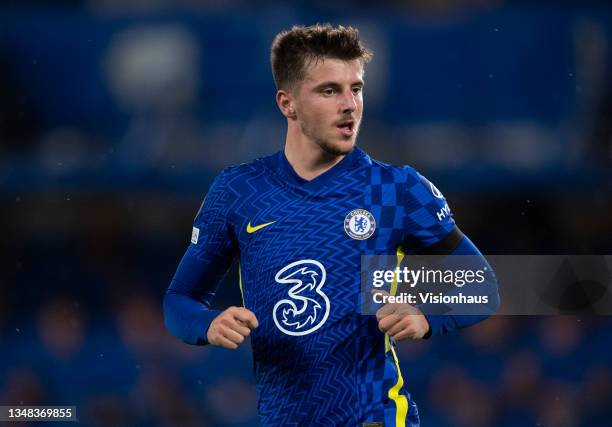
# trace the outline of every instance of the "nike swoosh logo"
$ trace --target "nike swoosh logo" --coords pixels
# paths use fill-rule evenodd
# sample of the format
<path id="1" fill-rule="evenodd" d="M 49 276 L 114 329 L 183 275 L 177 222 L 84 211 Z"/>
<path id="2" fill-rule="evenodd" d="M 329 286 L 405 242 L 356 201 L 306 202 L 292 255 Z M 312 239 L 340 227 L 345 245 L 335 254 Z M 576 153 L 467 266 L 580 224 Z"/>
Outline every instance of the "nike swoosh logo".
<path id="1" fill-rule="evenodd" d="M 277 221 L 272 221 L 274 222 L 270 222 L 262 224 L 255 226 L 251 226 L 250 222 L 247 224 L 246 231 L 250 234 L 255 232 L 276 222 Z"/>

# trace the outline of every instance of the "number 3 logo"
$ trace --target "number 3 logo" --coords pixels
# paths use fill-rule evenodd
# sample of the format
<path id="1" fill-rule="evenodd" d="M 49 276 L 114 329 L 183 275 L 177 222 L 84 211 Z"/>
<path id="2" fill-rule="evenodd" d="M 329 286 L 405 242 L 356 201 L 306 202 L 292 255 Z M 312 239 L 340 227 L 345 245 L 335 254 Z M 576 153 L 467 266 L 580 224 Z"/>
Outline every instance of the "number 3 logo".
<path id="1" fill-rule="evenodd" d="M 294 262 L 284 267 L 278 271 L 274 280 L 281 285 L 292 285 L 287 294 L 288 298 L 278 301 L 273 308 L 273 318 L 276 325 L 284 334 L 295 336 L 301 336 L 309 334 L 319 329 L 329 317 L 330 305 L 329 299 L 321 289 L 325 283 L 326 277 L 326 271 L 323 265 L 315 260 L 306 259 Z"/>

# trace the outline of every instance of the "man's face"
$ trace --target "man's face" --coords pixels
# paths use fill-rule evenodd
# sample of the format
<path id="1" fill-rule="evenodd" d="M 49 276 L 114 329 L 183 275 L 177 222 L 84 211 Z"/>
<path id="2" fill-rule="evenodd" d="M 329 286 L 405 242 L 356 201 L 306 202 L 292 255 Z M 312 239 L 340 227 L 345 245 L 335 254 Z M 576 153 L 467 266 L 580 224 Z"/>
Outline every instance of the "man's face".
<path id="1" fill-rule="evenodd" d="M 305 78 L 296 91 L 294 102 L 297 120 L 304 135 L 319 146 L 324 151 L 333 155 L 343 155 L 349 153 L 355 145 L 363 110 L 363 100 L 362 96 L 363 82 L 363 66 L 359 60 L 347 61 L 327 58 L 312 64 L 307 71 Z"/>

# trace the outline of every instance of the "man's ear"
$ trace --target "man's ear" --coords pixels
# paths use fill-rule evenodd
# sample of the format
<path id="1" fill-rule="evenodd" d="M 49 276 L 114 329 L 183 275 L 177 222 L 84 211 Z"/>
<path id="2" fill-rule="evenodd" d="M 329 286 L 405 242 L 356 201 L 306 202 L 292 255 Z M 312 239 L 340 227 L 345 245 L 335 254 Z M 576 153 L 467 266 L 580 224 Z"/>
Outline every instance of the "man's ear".
<path id="1" fill-rule="evenodd" d="M 276 96 L 276 101 L 279 108 L 282 114 L 286 117 L 290 119 L 295 119 L 297 116 L 294 105 L 294 99 L 292 95 L 288 92 L 282 89 L 277 91 Z"/>

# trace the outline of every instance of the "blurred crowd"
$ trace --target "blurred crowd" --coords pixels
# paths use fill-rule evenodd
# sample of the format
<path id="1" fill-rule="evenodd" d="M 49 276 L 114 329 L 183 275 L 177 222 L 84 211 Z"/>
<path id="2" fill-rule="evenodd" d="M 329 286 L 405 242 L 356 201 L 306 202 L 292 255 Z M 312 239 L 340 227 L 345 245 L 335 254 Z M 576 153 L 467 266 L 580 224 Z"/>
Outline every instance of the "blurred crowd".
<path id="1" fill-rule="evenodd" d="M 258 10 L 234 8 L 230 3 L 217 8 L 169 9 L 137 15 L 103 15 L 81 7 L 4 6 L 0 21 L 0 139 L 0 154 L 19 162 L 8 178 L 17 181 L 30 177 L 23 169 L 54 176 L 88 171 L 135 174 L 150 172 L 174 175 L 190 170 L 216 171 L 225 166 L 277 150 L 285 130 L 273 100 L 274 89 L 268 59 L 273 34 L 298 22 L 331 21 L 358 26 L 376 58 L 368 67 L 363 134 L 364 145 L 377 156 L 435 171 L 487 169 L 482 173 L 507 179 L 507 173 L 561 176 L 561 184 L 572 180 L 569 175 L 592 176 L 589 172 L 607 170 L 612 162 L 610 129 L 611 77 L 610 47 L 612 10 L 564 6 L 552 10 L 521 4 L 505 7 L 501 1 L 472 0 L 463 2 L 423 2 L 434 8 L 454 7 L 465 13 L 449 13 L 445 19 L 429 19 L 409 8 L 394 14 L 397 1 L 376 9 L 378 14 L 367 20 L 371 8 L 354 3 L 350 12 L 314 5 L 266 3 Z M 134 4 L 162 4 L 162 0 L 143 0 Z"/>
<path id="2" fill-rule="evenodd" d="M 128 292 L 110 312 L 81 303 L 73 296 L 51 297 L 30 318 L 5 324 L 3 330 L 4 351 L 2 357 L 0 400 L 3 404 L 68 404 L 77 406 L 77 414 L 84 426 L 256 426 L 256 395 L 252 377 L 248 343 L 235 351 L 187 346 L 170 337 L 164 330 L 158 299 L 153 292 Z M 607 319 L 567 316 L 536 319 L 498 316 L 478 326 L 460 333 L 427 341 L 401 342 L 399 352 L 405 381 L 419 404 L 424 425 L 467 427 L 546 425 L 553 426 L 607 426 L 612 415 L 609 403 L 612 398 L 612 373 L 609 359 L 610 323 Z M 131 283 L 124 280 L 123 285 L 128 289 Z"/>
<path id="3" fill-rule="evenodd" d="M 0 355 L 0 402 L 4 404 L 77 404 L 79 418 L 87 426 L 256 426 L 256 398 L 249 345 L 234 352 L 216 348 L 188 346 L 171 337 L 162 324 L 161 298 L 187 242 L 190 222 L 197 205 L 196 199 L 171 200 L 129 197 L 94 201 L 75 195 L 70 209 L 54 209 L 55 200 L 40 205 L 41 213 L 15 220 L 2 245 L 2 271 L 8 274 L 1 295 L 0 337 L 4 350 Z M 609 403 L 612 398 L 612 365 L 609 357 L 612 338 L 612 323 L 608 317 L 584 316 L 559 316 L 539 318 L 497 316 L 476 327 L 433 340 L 400 342 L 399 354 L 405 380 L 421 409 L 424 425 L 464 427 L 549 425 L 554 426 L 607 426 L 612 415 Z M 520 244 L 521 235 L 501 242 L 487 241 L 485 228 L 471 226 L 462 208 L 456 208 L 458 222 L 485 250 Z M 218 308 L 241 304 L 235 266 L 221 284 L 215 304 Z M 58 230 L 34 222 L 35 217 L 57 225 L 58 218 L 67 217 Z M 522 248 L 537 253 L 537 237 Z M 525 221 L 537 217 L 531 209 Z M 20 235 L 29 226 L 31 235 Z"/>
<path id="4" fill-rule="evenodd" d="M 274 105 L 274 88 L 268 64 L 269 46 L 275 33 L 294 24 L 327 21 L 357 26 L 376 56 L 366 75 L 365 121 L 359 144 L 382 161 L 412 164 L 444 191 L 460 227 L 487 254 L 610 254 L 612 230 L 612 51 L 612 8 L 594 3 L 574 8 L 563 4 L 553 7 L 498 0 L 368 2 L 360 1 L 288 3 L 196 0 L 166 1 L 6 1 L 0 8 L 0 223 L 4 224 L 0 250 L 0 405 L 74 404 L 83 426 L 257 426 L 256 401 L 249 346 L 233 351 L 182 344 L 165 332 L 161 310 L 162 297 L 190 236 L 191 222 L 214 175 L 223 167 L 274 152 L 282 147 L 285 125 Z M 474 328 L 426 341 L 400 343 L 399 354 L 405 380 L 420 407 L 424 426 L 455 427 L 523 426 L 608 427 L 612 418 L 612 320 L 606 316 L 495 317 Z M 240 304 L 235 266 L 220 286 L 217 307 Z"/>

